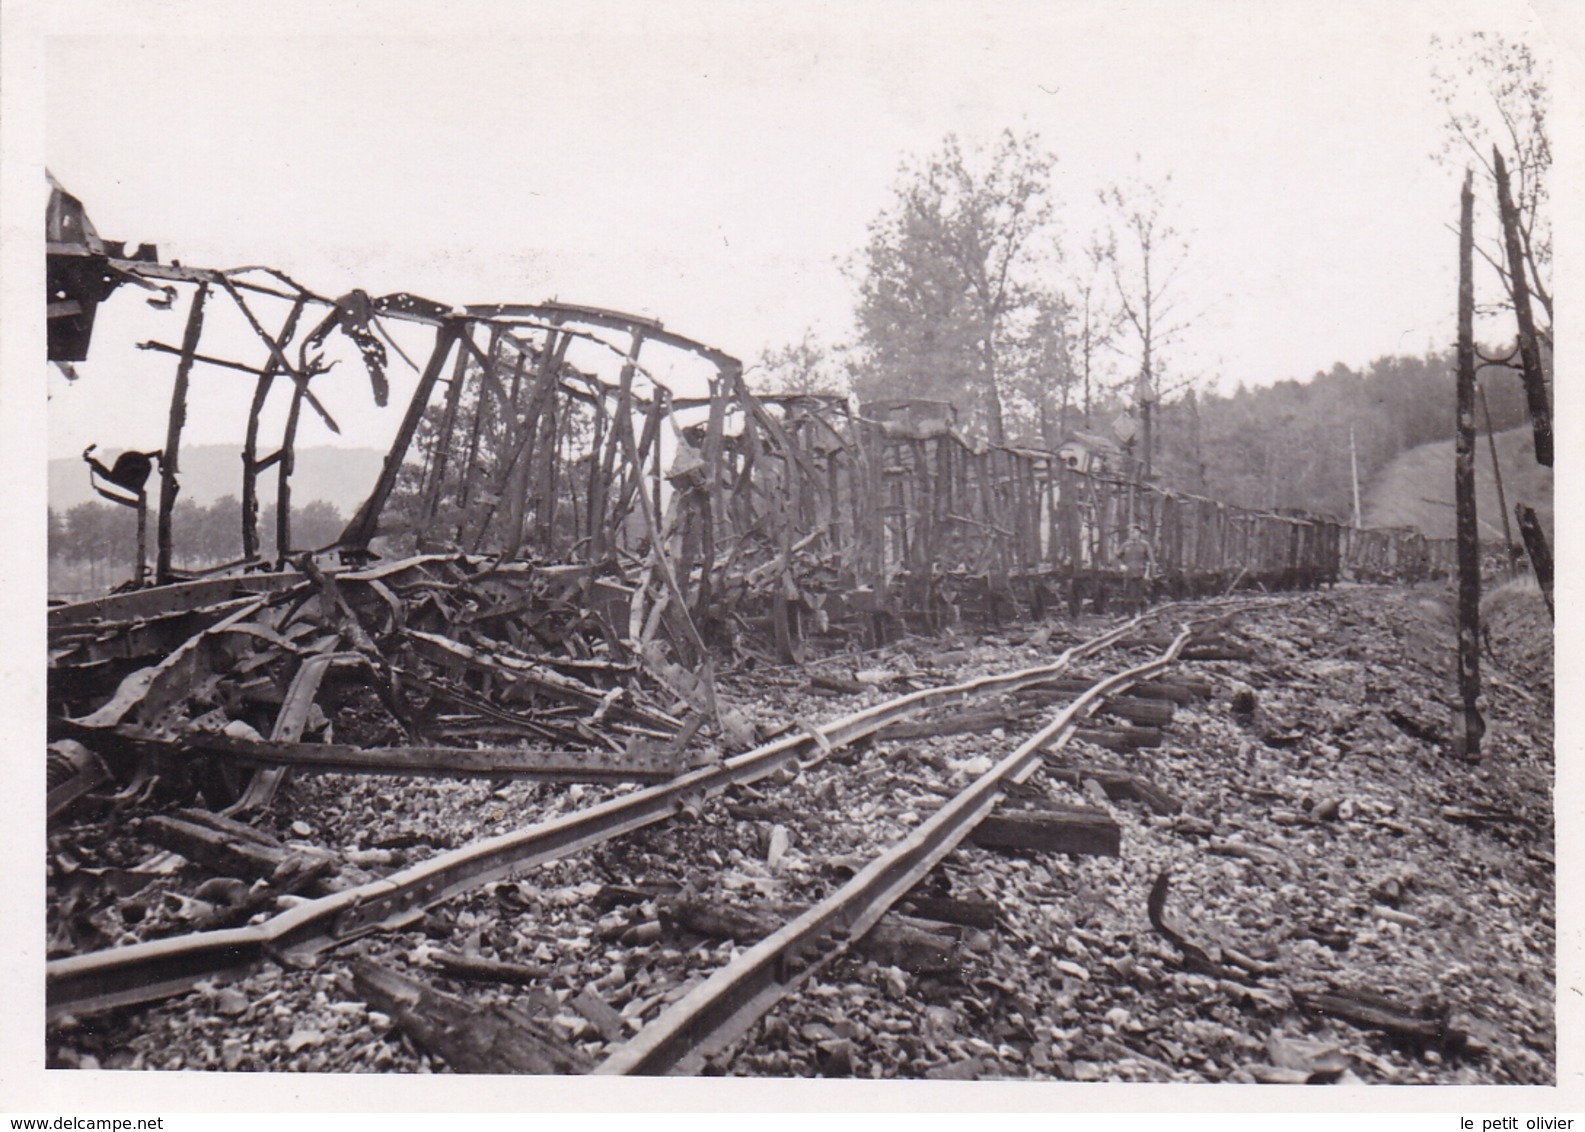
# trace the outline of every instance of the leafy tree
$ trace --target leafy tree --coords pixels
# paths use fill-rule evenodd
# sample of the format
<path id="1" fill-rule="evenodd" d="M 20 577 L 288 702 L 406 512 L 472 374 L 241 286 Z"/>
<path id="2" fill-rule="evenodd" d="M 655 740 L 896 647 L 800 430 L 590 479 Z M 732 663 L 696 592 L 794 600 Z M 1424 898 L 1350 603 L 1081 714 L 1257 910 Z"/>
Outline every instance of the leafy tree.
<path id="1" fill-rule="evenodd" d="M 91 501 L 78 504 L 63 514 L 49 510 L 49 553 L 51 562 L 85 564 L 88 568 L 88 584 L 92 589 L 131 578 L 136 549 L 136 513 L 129 508 Z M 202 569 L 241 558 L 240 504 L 236 497 L 227 495 L 206 506 L 191 499 L 179 499 L 173 514 L 173 551 L 176 562 L 187 569 Z M 336 539 L 346 522 L 333 504 L 317 499 L 293 511 L 293 537 L 299 549 L 325 545 Z M 272 502 L 263 509 L 261 528 L 264 558 L 274 557 L 275 506 Z M 152 552 L 153 527 L 152 513 L 149 531 Z"/>
<path id="2" fill-rule="evenodd" d="M 182 564 L 191 567 L 207 564 L 212 560 L 205 551 L 205 528 L 209 510 L 189 497 L 179 497 L 172 513 L 172 544 L 173 558 Z"/>
<path id="3" fill-rule="evenodd" d="M 198 545 L 205 561 L 214 564 L 235 561 L 242 556 L 241 519 L 241 502 L 236 496 L 228 494 L 217 499 L 206 509 L 199 531 Z"/>
<path id="4" fill-rule="evenodd" d="M 71 560 L 89 563 L 91 584 L 96 587 L 102 584 L 101 571 L 117 575 L 116 580 L 120 581 L 132 576 L 136 549 L 136 516 L 132 509 L 111 504 L 88 501 L 73 506 L 64 517 L 64 529 L 61 540 L 63 551 Z"/>
<path id="5" fill-rule="evenodd" d="M 1549 67 L 1525 43 L 1486 33 L 1471 33 L 1450 44 L 1433 41 L 1442 54 L 1433 70 L 1433 86 L 1447 113 L 1442 160 L 1468 162 L 1471 155 L 1494 191 L 1499 237 L 1483 236 L 1474 245 L 1500 277 L 1517 333 L 1513 350 L 1486 360 L 1488 364 L 1521 373 L 1529 407 L 1537 462 L 1552 465 L 1554 445 L 1549 387 L 1552 367 L 1552 249 L 1547 180 L 1552 160 L 1546 120 L 1549 103 Z"/>
<path id="6" fill-rule="evenodd" d="M 1069 418 L 1079 376 L 1074 366 L 1070 348 L 1070 335 L 1073 312 L 1059 295 L 1042 294 L 1033 308 L 1027 331 L 1011 339 L 1005 353 L 1008 395 L 1007 402 L 1014 408 L 1010 415 L 1016 420 L 1027 421 L 1036 431 L 1035 441 L 1048 449 L 1056 449 L 1070 428 Z"/>
<path id="7" fill-rule="evenodd" d="M 1059 257 L 1047 187 L 1056 157 L 1040 149 L 1035 135 L 1017 136 L 1007 130 L 993 150 L 966 154 L 956 136 L 948 135 L 941 150 L 920 164 L 906 165 L 894 201 L 870 226 L 870 239 L 856 268 L 860 290 L 857 315 L 863 359 L 855 385 L 865 399 L 902 396 L 956 401 L 972 390 L 973 412 L 994 443 L 1006 438 L 1004 401 L 1009 387 L 1009 361 L 1026 343 L 1043 307 L 1053 305 L 1040 272 Z"/>
<path id="8" fill-rule="evenodd" d="M 322 500 L 315 500 L 301 506 L 292 506 L 291 525 L 292 552 L 296 553 L 325 546 L 335 541 L 345 527 L 347 520 L 334 505 Z M 278 505 L 272 501 L 261 507 L 259 524 L 261 557 L 268 560 L 277 556 L 277 527 Z M 240 555 L 240 536 L 237 537 L 236 553 Z M 241 521 L 232 516 L 232 526 Z"/>
<path id="9" fill-rule="evenodd" d="M 1159 479 L 1173 486 L 1188 488 L 1226 502 L 1253 507 L 1292 507 L 1344 517 L 1352 514 L 1351 435 L 1362 482 L 1366 485 L 1404 450 L 1453 435 L 1455 403 L 1447 395 L 1451 358 L 1446 352 L 1420 357 L 1383 357 L 1358 372 L 1339 364 L 1305 382 L 1285 381 L 1253 390 L 1241 388 L 1229 396 L 1199 393 L 1160 406 Z M 1492 426 L 1499 431 L 1520 426 L 1528 416 L 1523 391 L 1513 382 L 1489 388 Z M 1196 428 L 1201 436 L 1198 453 L 1193 442 Z"/>
<path id="10" fill-rule="evenodd" d="M 316 548 L 328 545 L 336 540 L 346 525 L 346 520 L 334 504 L 321 500 L 313 500 L 300 509 L 293 508 L 292 533 L 294 542 L 304 548 Z"/>
<path id="11" fill-rule="evenodd" d="M 838 359 L 838 349 L 823 345 L 811 331 L 806 331 L 800 341 L 765 351 L 754 369 L 758 370 L 756 384 L 767 393 L 841 395 L 848 391 L 848 375 Z"/>

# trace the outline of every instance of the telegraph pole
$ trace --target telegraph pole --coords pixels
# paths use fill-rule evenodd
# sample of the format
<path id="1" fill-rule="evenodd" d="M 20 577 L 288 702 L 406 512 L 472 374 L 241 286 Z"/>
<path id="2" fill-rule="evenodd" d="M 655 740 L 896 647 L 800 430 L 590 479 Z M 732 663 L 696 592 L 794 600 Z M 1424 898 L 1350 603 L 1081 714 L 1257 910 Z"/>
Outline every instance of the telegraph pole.
<path id="1" fill-rule="evenodd" d="M 1355 429 L 1353 424 L 1350 424 L 1350 449 L 1353 499 L 1353 525 L 1355 529 L 1362 529 L 1362 519 L 1356 444 L 1355 443 Z"/>

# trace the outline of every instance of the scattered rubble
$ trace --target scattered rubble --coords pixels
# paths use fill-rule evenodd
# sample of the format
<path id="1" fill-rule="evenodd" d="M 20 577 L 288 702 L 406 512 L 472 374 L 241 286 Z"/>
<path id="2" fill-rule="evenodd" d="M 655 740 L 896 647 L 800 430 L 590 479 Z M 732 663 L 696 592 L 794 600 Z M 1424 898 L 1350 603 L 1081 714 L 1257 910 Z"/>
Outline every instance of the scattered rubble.
<path id="1" fill-rule="evenodd" d="M 1121 830 L 1120 858 L 961 848 L 903 903 L 916 943 L 854 953 L 824 970 L 704 1070 L 762 1075 L 1171 1081 L 1543 1083 L 1556 1079 L 1551 957 L 1556 903 L 1550 853 L 1550 721 L 1528 702 L 1494 698 L 1486 763 L 1466 765 L 1432 740 L 1407 734 L 1388 713 L 1447 696 L 1448 672 L 1402 659 L 1401 638 L 1425 629 L 1416 592 L 1348 588 L 1242 614 L 1235 631 L 1255 657 L 1186 666 L 1209 680 L 1212 698 L 1179 705 L 1161 747 L 1121 753 L 1070 743 L 1032 783 L 1030 801 L 1104 809 Z M 791 908 L 820 899 L 877 845 L 898 839 L 949 795 L 975 749 L 996 749 L 987 733 L 892 739 L 703 804 L 696 819 L 653 828 L 450 903 L 411 931 L 359 941 L 312 970 L 270 969 L 196 997 L 57 1027 L 49 1041 L 54 1065 L 443 1070 L 446 1056 L 410 1036 L 388 1006 L 349 999 L 349 962 L 372 964 L 480 1010 L 517 1011 L 571 1063 L 595 1063 Z M 343 869 L 384 868 L 474 835 L 479 815 L 511 804 L 513 823 L 568 803 L 566 786 L 435 782 L 438 795 L 401 810 L 349 799 L 350 827 L 326 775 L 286 786 L 275 822 L 286 845 L 298 821 L 335 840 L 361 826 L 362 867 L 336 845 Z M 765 714 L 819 719 L 835 708 L 796 681 L 771 681 L 757 706 Z M 1138 797 L 1086 790 L 1077 766 L 1170 789 L 1183 810 L 1175 816 Z M 182 873 L 155 859 L 121 864 L 145 908 Z M 1443 814 L 1455 802 L 1523 814 L 1526 822 L 1459 822 Z M 1012 641 L 960 650 L 965 663 L 1005 666 L 1025 649 Z M 918 681 L 942 680 L 931 652 L 962 649 L 949 642 L 908 644 Z M 1163 904 L 1171 934 L 1152 925 L 1150 891 L 1165 870 L 1173 879 Z M 1234 712 L 1239 687 L 1259 691 L 1255 719 Z M 723 936 L 694 913 L 744 926 Z M 77 859 L 76 866 L 114 876 L 106 861 Z M 241 893 L 212 888 L 217 907 Z"/>

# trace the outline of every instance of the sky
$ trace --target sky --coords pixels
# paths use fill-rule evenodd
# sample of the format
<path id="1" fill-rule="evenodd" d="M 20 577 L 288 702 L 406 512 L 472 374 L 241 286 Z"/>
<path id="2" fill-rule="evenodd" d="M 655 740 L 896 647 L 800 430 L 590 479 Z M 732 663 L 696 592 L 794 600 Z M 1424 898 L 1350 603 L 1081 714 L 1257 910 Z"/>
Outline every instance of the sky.
<path id="1" fill-rule="evenodd" d="M 1193 324 L 1166 356 L 1169 372 L 1223 391 L 1448 346 L 1453 338 L 1458 171 L 1433 163 L 1443 113 L 1431 97 L 1431 37 L 1480 27 L 1547 43 L 1546 23 L 1528 6 L 1503 2 L 1439 3 L 976 3 L 451 5 L 440 20 L 432 8 L 271 5 L 275 18 L 168 3 L 133 5 L 159 18 L 130 19 L 108 6 L 54 25 L 42 44 L 43 160 L 108 238 L 157 243 L 164 258 L 210 267 L 270 263 L 319 293 L 409 291 L 448 303 L 561 300 L 639 313 L 752 362 L 765 350 L 813 333 L 824 342 L 851 342 L 855 281 L 846 271 L 899 183 L 899 166 L 934 152 L 950 131 L 972 148 L 1006 129 L 1034 132 L 1058 160 L 1053 191 L 1069 269 L 1078 272 L 1102 184 L 1133 176 L 1160 184 L 1189 249 L 1178 286 Z M 86 444 L 158 447 L 172 360 L 129 349 L 147 337 L 179 342 L 181 309 L 157 316 L 128 288 L 106 307 L 80 382 L 48 377 L 50 455 L 73 456 Z M 301 441 L 385 445 L 413 375 L 397 372 L 396 408 L 377 413 L 353 387 L 341 392 L 343 437 L 306 432 Z M 238 384 L 210 373 L 191 422 L 187 443 L 233 441 L 241 432 Z"/>

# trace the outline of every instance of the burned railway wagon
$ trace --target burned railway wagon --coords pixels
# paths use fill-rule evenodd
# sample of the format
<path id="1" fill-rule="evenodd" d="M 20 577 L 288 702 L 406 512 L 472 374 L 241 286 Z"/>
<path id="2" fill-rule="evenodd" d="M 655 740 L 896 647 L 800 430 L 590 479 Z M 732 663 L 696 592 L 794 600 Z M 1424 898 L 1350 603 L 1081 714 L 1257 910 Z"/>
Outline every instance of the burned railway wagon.
<path id="1" fill-rule="evenodd" d="M 640 406 L 617 403 L 580 426 L 589 448 L 567 459 L 565 442 L 539 443 L 545 461 L 525 506 L 535 517 L 533 552 L 554 558 L 588 553 L 634 563 L 662 547 L 652 564 L 703 639 L 721 643 L 749 634 L 774 638 L 778 653 L 793 657 L 808 635 L 835 631 L 883 636 L 894 627 L 933 629 L 963 617 L 994 619 L 1058 606 L 1103 608 L 1119 580 L 1117 547 L 1137 523 L 1158 549 L 1157 595 L 1183 597 L 1247 586 L 1293 589 L 1337 581 L 1342 570 L 1340 526 L 1327 518 L 1250 512 L 1133 481 L 1075 471 L 1050 452 L 976 444 L 954 427 L 950 406 L 896 402 L 858 409 L 839 397 L 754 395 L 733 367 L 711 378 L 706 397 L 688 400 L 661 391 Z M 453 426 L 437 433 L 424 456 L 417 487 L 430 515 L 466 513 L 434 503 L 458 487 L 436 483 L 441 470 L 469 464 L 475 441 Z M 503 530 L 474 532 L 452 518 L 418 532 L 421 549 L 467 544 L 470 551 L 511 555 L 524 539 L 516 519 Z M 625 432 L 639 464 L 650 454 L 644 489 L 606 484 L 617 438 Z M 545 429 L 576 430 L 571 412 L 539 411 Z"/>
<path id="2" fill-rule="evenodd" d="M 1403 581 L 1409 582 L 1450 577 L 1456 567 L 1456 541 L 1451 539 L 1430 539 L 1414 528 L 1349 529 L 1346 557 L 1350 576 L 1357 580 L 1374 582 Z"/>
<path id="3" fill-rule="evenodd" d="M 128 591 L 50 610 L 53 814 L 89 785 L 109 758 L 156 773 L 200 771 L 195 787 L 241 808 L 266 804 L 284 766 L 441 774 L 660 777 L 675 773 L 702 722 L 724 747 L 742 747 L 753 735 L 716 697 L 711 655 L 801 657 L 809 642 L 937 629 L 953 621 L 1104 607 L 1121 583 L 1117 549 L 1137 524 L 1155 547 L 1157 598 L 1429 575 L 1444 567 L 1444 549 L 1409 531 L 1352 531 L 1325 517 L 1251 511 L 1122 477 L 1079 470 L 1049 451 L 983 444 L 962 433 L 950 405 L 905 401 L 861 407 L 842 397 L 751 393 L 738 360 L 641 317 L 561 303 L 452 307 L 408 294 L 320 296 L 273 269 L 212 270 L 159 262 L 155 249 L 100 240 L 80 203 L 56 186 L 49 205 L 49 358 L 68 370 L 88 357 L 96 310 L 129 282 L 183 320 L 179 344 L 140 343 L 176 359 L 163 448 L 106 466 L 85 452 L 97 490 L 140 516 Z M 296 449 L 305 428 L 337 428 L 334 412 L 367 408 L 342 375 L 362 370 L 376 407 L 392 400 L 391 352 L 408 359 L 402 336 L 420 361 L 377 481 L 337 539 L 312 547 L 293 540 L 291 500 Z M 175 568 L 173 523 L 189 398 L 214 372 L 253 378 L 239 421 L 241 559 L 200 573 Z M 260 499 L 274 488 L 275 553 L 261 551 Z M 153 575 L 146 564 L 144 514 L 154 510 Z M 205 338 L 215 319 L 229 320 L 229 334 Z"/>

